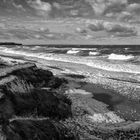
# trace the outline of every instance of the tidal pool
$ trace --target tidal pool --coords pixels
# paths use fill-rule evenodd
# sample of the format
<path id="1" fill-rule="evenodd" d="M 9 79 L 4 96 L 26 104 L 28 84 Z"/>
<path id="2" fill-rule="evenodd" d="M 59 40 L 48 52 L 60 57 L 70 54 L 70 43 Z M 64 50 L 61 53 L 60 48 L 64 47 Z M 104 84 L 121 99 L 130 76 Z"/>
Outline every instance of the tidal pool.
<path id="1" fill-rule="evenodd" d="M 91 92 L 93 94 L 93 98 L 106 104 L 107 106 L 108 104 L 108 109 L 111 111 L 113 111 L 119 116 L 127 121 L 129 120 L 132 121 L 139 121 L 140 119 L 140 102 L 129 99 L 128 98 L 121 95 L 120 94 L 110 90 L 106 89 L 105 89 L 102 87 L 101 86 L 87 83 L 85 85 L 85 83 L 81 85 L 81 88 L 86 91 L 89 92 Z"/>

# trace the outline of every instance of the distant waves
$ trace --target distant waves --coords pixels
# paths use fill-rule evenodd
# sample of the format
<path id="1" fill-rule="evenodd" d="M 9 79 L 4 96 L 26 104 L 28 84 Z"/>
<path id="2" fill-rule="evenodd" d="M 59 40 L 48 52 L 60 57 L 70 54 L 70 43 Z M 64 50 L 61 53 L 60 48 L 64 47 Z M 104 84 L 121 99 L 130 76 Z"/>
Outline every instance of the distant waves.
<path id="1" fill-rule="evenodd" d="M 120 55 L 112 53 L 112 55 L 111 53 L 108 57 L 108 59 L 115 60 L 130 60 L 134 59 L 134 56 L 132 55 Z"/>
<path id="2" fill-rule="evenodd" d="M 140 74 L 140 65 L 137 65 L 134 63 L 133 62 L 139 63 L 140 57 L 139 55 L 135 56 L 128 54 L 122 54 L 122 52 L 120 52 L 120 54 L 111 53 L 114 52 L 110 50 L 107 52 L 111 54 L 103 53 L 102 52 L 103 50 L 107 50 L 108 48 L 99 49 L 95 48 L 82 48 L 78 49 L 74 48 L 55 48 L 57 47 L 52 48 L 36 46 L 32 47 L 27 46 L 23 46 L 21 49 L 19 46 L 15 46 L 14 48 L 10 48 L 7 46 L 4 46 L 0 47 L 0 53 L 8 53 L 14 55 L 29 57 L 33 57 L 41 59 L 58 61 L 65 62 L 80 64 L 86 65 L 92 67 L 101 69 L 109 71 L 121 72 L 125 72 L 130 73 Z M 116 61 L 114 64 L 114 60 Z M 137 59 L 136 60 L 136 61 L 133 60 Z M 127 63 L 124 62 L 128 61 L 127 62 Z"/>
<path id="3" fill-rule="evenodd" d="M 119 57 L 128 56 L 140 56 L 140 48 L 136 48 L 130 47 L 131 48 L 115 47 L 114 48 L 108 47 L 95 47 L 95 45 L 92 49 L 91 45 L 89 49 L 88 47 L 90 46 L 84 46 L 84 48 L 80 48 L 77 46 L 67 46 L 62 47 L 52 46 L 53 47 L 47 46 L 17 46 L 13 47 L 5 46 L 1 46 L 0 49 L 6 48 L 10 48 L 14 50 L 26 51 L 28 52 L 39 53 L 37 52 L 47 53 L 64 54 L 72 55 L 85 56 L 109 56 L 109 59 L 113 59 L 114 56 L 114 58 L 116 57 L 119 61 Z"/>
<path id="4" fill-rule="evenodd" d="M 86 48 L 82 49 L 84 48 L 73 48 L 69 50 L 68 49 L 67 54 L 73 55 L 84 56 L 93 56 L 100 55 L 100 52 L 97 52 L 99 51 L 95 48 L 91 49 Z"/>

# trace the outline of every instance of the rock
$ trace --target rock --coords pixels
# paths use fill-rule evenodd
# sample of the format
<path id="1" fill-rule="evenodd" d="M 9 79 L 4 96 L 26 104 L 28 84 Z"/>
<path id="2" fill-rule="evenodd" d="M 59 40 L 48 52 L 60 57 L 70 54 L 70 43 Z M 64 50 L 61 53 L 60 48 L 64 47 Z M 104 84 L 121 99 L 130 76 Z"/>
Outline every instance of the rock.
<path id="1" fill-rule="evenodd" d="M 15 115 L 27 114 L 32 111 L 33 111 L 34 114 L 36 109 L 37 109 L 37 116 L 41 115 L 46 117 L 58 118 L 62 119 L 72 115 L 71 112 L 71 103 L 69 99 L 63 93 L 63 92 L 60 87 L 64 85 L 64 84 L 68 82 L 66 80 L 62 78 L 54 77 L 52 72 L 45 70 L 37 68 L 36 65 L 27 63 L 28 64 L 17 65 L 3 69 L 2 68 L 0 73 L 1 77 L 0 86 L 1 90 L 0 107 L 0 111 L 1 109 L 3 110 L 1 114 L 5 116 L 5 112 L 10 111 L 8 110 L 12 108 L 14 111 Z M 50 91 L 42 89 L 47 87 Z M 57 88 L 58 92 L 54 92 Z M 1 104 L 1 100 L 2 98 L 2 102 Z M 5 106 L 4 110 L 3 106 Z"/>
<path id="2" fill-rule="evenodd" d="M 62 124 L 58 122 L 53 121 L 48 119 L 40 119 L 20 118 L 19 118 L 11 120 L 8 124 L 2 126 L 3 133 L 4 135 L 2 136 L 8 140 L 79 140 L 78 135 L 77 138 L 74 134 L 70 133 L 68 129 Z"/>
<path id="3" fill-rule="evenodd" d="M 36 89 L 30 93 L 26 93 L 22 95 L 18 93 L 10 96 L 10 101 L 12 102 L 12 106 L 13 106 L 15 111 L 15 115 L 20 116 L 24 116 L 30 114 L 30 113 L 35 115 L 33 116 L 40 116 L 53 118 L 64 119 L 68 117 L 72 116 L 71 108 L 71 104 L 70 100 L 66 97 L 63 97 L 66 95 L 60 95 L 57 93 L 44 90 L 38 90 Z M 7 98 L 9 98 L 8 96 Z"/>
<path id="4" fill-rule="evenodd" d="M 14 116 L 12 115 L 21 116 L 27 116 L 31 114 L 36 117 L 40 116 L 60 119 L 64 119 L 72 116 L 71 105 L 72 104 L 70 99 L 63 93 L 62 92 L 64 91 L 58 90 L 58 92 L 53 91 L 49 91 L 45 89 L 37 89 L 35 88 L 30 84 L 22 80 L 18 80 L 16 79 L 10 83 L 6 84 L 7 85 L 1 88 L 2 89 L 0 95 L 0 119 L 5 120 L 8 118 Z"/>
<path id="5" fill-rule="evenodd" d="M 37 68 L 35 64 L 31 63 L 24 63 L 26 64 L 21 64 L 9 67 L 7 67 L 0 69 L 0 75 L 1 79 L 3 77 L 9 77 L 7 76 L 12 75 L 18 77 L 18 79 L 21 79 L 27 82 L 27 83 L 31 83 L 33 86 L 38 87 L 47 87 L 56 88 L 54 89 L 58 88 L 65 83 L 67 83 L 67 81 L 65 79 L 61 78 L 54 77 L 52 72 L 50 71 Z"/>
<path id="6" fill-rule="evenodd" d="M 15 71 L 17 71 L 21 69 L 31 68 L 36 67 L 36 65 L 32 63 L 24 63 L 26 64 L 21 64 L 10 67 L 7 67 L 0 69 L 0 77 L 3 77 L 11 74 Z"/>
<path id="7" fill-rule="evenodd" d="M 78 138 L 72 133 L 63 125 L 59 121 L 63 121 L 67 118 L 72 117 L 72 112 L 71 107 L 72 101 L 65 95 L 62 87 L 68 82 L 65 79 L 56 77 L 53 74 L 53 73 L 47 70 L 39 69 L 35 64 L 27 63 L 26 64 L 22 64 L 6 67 L 0 69 L 0 79 L 1 77 L 0 84 L 0 124 L 2 127 L 2 134 L 0 131 L 0 139 L 21 140 L 21 139 L 34 140 L 45 140 L 43 139 L 52 140 L 78 140 Z M 16 117 L 14 116 L 23 117 L 27 116 L 30 118 L 12 119 Z M 50 120 L 46 119 L 49 118 L 55 120 L 55 121 Z M 37 118 L 41 117 L 41 119 Z"/>

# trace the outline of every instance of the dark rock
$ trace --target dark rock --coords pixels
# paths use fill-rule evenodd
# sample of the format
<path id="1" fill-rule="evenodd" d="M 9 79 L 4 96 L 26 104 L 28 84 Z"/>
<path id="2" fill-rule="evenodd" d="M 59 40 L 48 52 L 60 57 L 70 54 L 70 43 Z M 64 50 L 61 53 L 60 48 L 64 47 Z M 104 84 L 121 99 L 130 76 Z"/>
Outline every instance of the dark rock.
<path id="1" fill-rule="evenodd" d="M 56 89 L 63 85 L 63 84 L 67 84 L 68 83 L 66 79 L 62 78 L 54 77 L 52 77 L 48 84 L 49 87 L 55 89 Z"/>
<path id="2" fill-rule="evenodd" d="M 55 122 L 44 118 L 48 117 L 57 121 L 62 120 L 62 121 L 72 116 L 71 107 L 72 102 L 64 93 L 62 89 L 67 82 L 66 80 L 62 78 L 54 77 L 52 72 L 45 70 L 37 68 L 35 64 L 26 63 L 28 64 L 17 65 L 10 67 L 0 69 L 0 124 L 2 127 L 3 134 L 0 134 L 0 139 L 13 140 L 46 140 L 44 139 L 51 140 L 77 140 L 77 138 L 64 126 L 58 122 Z M 33 118 L 31 119 L 20 119 L 10 120 L 15 116 L 23 117 L 28 116 Z M 39 117 L 43 119 L 37 119 Z"/>
<path id="3" fill-rule="evenodd" d="M 39 69 L 36 67 L 29 67 L 29 68 L 17 70 L 12 72 L 12 75 L 14 75 L 18 77 L 20 79 L 22 79 L 26 81 L 36 87 L 43 86 L 47 86 L 49 81 L 52 79 L 53 75 L 53 73 L 47 70 Z"/>
<path id="4" fill-rule="evenodd" d="M 31 63 L 27 63 L 25 64 L 21 64 L 10 67 L 0 69 L 0 76 L 1 78 L 6 77 L 8 77 L 12 75 L 16 76 L 19 79 L 21 79 L 27 82 L 27 83 L 31 83 L 33 86 L 38 88 L 41 87 L 45 87 L 56 88 L 54 89 L 58 88 L 65 83 L 66 85 L 67 81 L 66 80 L 62 78 L 54 77 L 52 72 L 50 71 L 37 68 L 35 64 Z"/>
<path id="5" fill-rule="evenodd" d="M 78 136 L 75 135 L 69 132 L 67 128 L 63 125 L 61 123 L 57 122 L 47 119 L 31 119 L 17 118 L 17 119 L 10 121 L 8 125 L 3 125 L 3 131 L 4 137 L 8 140 L 77 140 L 79 139 Z"/>
<path id="6" fill-rule="evenodd" d="M 64 119 L 72 116 L 71 107 L 71 101 L 64 95 L 63 94 L 61 95 L 55 92 L 53 92 L 41 89 L 33 89 L 35 90 L 25 93 L 13 93 L 9 91 L 4 91 L 4 94 L 0 93 L 3 95 L 1 97 L 2 101 L 0 100 L 0 107 L 1 113 L 0 111 L 1 117 L 0 119 L 5 119 L 9 118 L 9 116 L 16 115 L 17 116 L 26 116 L 31 114 L 35 116 L 36 117 L 40 116 L 53 118 L 60 119 Z M 7 117 L 7 112 L 11 112 L 8 114 L 8 117 Z"/>
<path id="7" fill-rule="evenodd" d="M 36 67 L 36 65 L 32 63 L 24 63 L 26 64 L 21 64 L 10 67 L 8 67 L 0 69 L 0 77 L 4 77 L 7 76 L 12 75 L 13 72 L 16 71 L 23 69 L 27 69 L 30 68 L 30 69 L 34 67 Z"/>

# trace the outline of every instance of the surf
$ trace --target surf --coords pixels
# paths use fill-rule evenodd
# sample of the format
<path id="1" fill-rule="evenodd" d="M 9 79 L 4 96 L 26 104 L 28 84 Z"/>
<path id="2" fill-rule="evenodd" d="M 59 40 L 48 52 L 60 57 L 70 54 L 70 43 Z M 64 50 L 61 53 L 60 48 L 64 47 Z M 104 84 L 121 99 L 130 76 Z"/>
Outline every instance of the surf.
<path id="1" fill-rule="evenodd" d="M 101 60 L 93 57 L 85 57 L 74 55 L 61 54 L 49 53 L 39 52 L 41 53 L 25 51 L 19 50 L 15 50 L 11 48 L 5 48 L 7 47 L 0 49 L 1 50 L 1 54 L 6 53 L 14 55 L 29 57 L 37 58 L 46 60 L 57 61 L 73 63 L 86 65 L 91 67 L 100 69 L 108 71 L 121 72 L 132 73 L 136 74 L 140 74 L 140 67 L 139 65 L 129 64 L 130 63 L 126 64 L 116 63 L 106 62 L 105 60 Z M 124 57 L 120 59 L 123 60 L 127 60 L 133 57 L 127 56 Z"/>
<path id="2" fill-rule="evenodd" d="M 129 60 L 134 59 L 134 56 L 133 55 L 129 55 L 115 54 L 113 53 L 109 55 L 108 58 L 108 59 L 113 60 L 123 60 L 121 61 L 125 60 Z"/>

